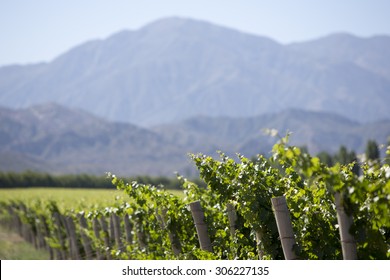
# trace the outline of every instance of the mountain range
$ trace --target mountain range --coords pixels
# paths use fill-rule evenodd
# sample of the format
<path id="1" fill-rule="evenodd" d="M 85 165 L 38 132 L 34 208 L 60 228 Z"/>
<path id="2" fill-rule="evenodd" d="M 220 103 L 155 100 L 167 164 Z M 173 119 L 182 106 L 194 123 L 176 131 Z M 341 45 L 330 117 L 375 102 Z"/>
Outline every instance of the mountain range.
<path id="1" fill-rule="evenodd" d="M 167 18 L 152 23 L 138 30 L 125 30 L 104 39 L 90 41 L 75 47 L 50 62 L 30 65 L 12 65 L 0 67 L 0 170 L 19 171 L 28 169 L 57 173 L 88 173 L 101 174 L 108 171 L 121 175 L 172 175 L 176 171 L 185 175 L 195 174 L 194 167 L 186 154 L 201 152 L 214 155 L 220 150 L 230 155 L 238 152 L 250 157 L 258 153 L 268 154 L 276 140 L 263 134 L 265 128 L 276 128 L 282 136 L 288 131 L 292 131 L 291 144 L 307 147 L 312 154 L 324 151 L 335 153 L 342 144 L 361 154 L 369 138 L 385 145 L 390 132 L 390 36 L 378 36 L 362 38 L 349 34 L 339 33 L 305 42 L 289 44 L 281 44 L 269 38 L 244 33 L 202 21 L 182 18 Z"/>
<path id="2" fill-rule="evenodd" d="M 82 109 L 109 120 L 126 122 L 145 127 L 182 120 L 201 115 L 209 116 L 248 117 L 295 108 L 307 110 L 332 112 L 360 122 L 367 122 L 390 118 L 390 93 L 390 36 L 377 36 L 369 38 L 361 38 L 348 34 L 336 34 L 306 42 L 283 45 L 269 38 L 244 33 L 202 21 L 175 17 L 162 19 L 135 30 L 122 31 L 105 39 L 90 41 L 75 47 L 50 62 L 32 65 L 13 65 L 0 68 L 0 105 L 12 108 L 22 108 L 43 103 L 54 102 L 69 107 Z"/>
<path id="3" fill-rule="evenodd" d="M 146 129 L 132 124 L 108 121 L 79 109 L 70 109 L 54 103 L 49 103 L 21 109 L 0 108 L 0 171 L 22 171 L 27 169 L 60 174 L 67 173 L 88 173 L 101 175 L 108 171 L 122 176 L 139 175 L 156 175 L 173 176 L 175 171 L 188 177 L 197 173 L 187 153 L 203 153 L 214 156 L 218 150 L 230 155 L 240 153 L 248 157 L 261 153 L 268 155 L 277 139 L 265 135 L 263 131 L 267 128 L 278 129 L 282 137 L 288 131 L 293 131 L 290 144 L 308 147 L 310 152 L 315 153 L 322 151 L 336 152 L 342 144 L 358 152 L 363 152 L 368 139 L 375 139 L 380 143 L 385 144 L 390 133 L 390 121 L 383 121 L 361 124 L 334 114 L 291 109 L 278 113 L 270 113 L 254 117 L 240 118 L 214 117 L 205 116 L 192 118 L 176 123 L 161 125 Z"/>

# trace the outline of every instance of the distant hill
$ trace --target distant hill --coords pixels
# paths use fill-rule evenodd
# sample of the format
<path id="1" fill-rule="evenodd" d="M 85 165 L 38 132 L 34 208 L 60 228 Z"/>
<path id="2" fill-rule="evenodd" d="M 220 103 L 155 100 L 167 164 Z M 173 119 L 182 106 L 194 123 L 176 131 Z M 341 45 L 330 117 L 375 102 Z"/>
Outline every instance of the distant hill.
<path id="1" fill-rule="evenodd" d="M 387 79 L 390 79 L 390 41 L 389 36 L 376 36 L 369 38 L 361 38 L 348 34 L 342 33 L 338 33 L 314 40 L 300 43 L 291 44 L 287 47 L 293 50 L 298 51 L 306 55 L 311 55 L 315 57 L 330 60 L 332 63 L 337 62 L 349 62 L 369 71 L 382 76 Z"/>
<path id="2" fill-rule="evenodd" d="M 201 115 L 212 117 L 252 117 L 268 113 L 276 113 L 291 108 L 335 113 L 359 122 L 368 122 L 390 119 L 390 43 L 390 36 L 380 36 L 369 38 L 359 38 L 349 34 L 337 34 L 311 41 L 287 45 L 282 45 L 268 38 L 247 34 L 201 21 L 179 18 L 167 18 L 152 23 L 138 30 L 119 32 L 106 39 L 91 41 L 73 48 L 49 63 L 30 65 L 13 65 L 0 68 L 0 105 L 13 108 L 23 108 L 47 102 L 56 102 L 64 106 L 82 109 L 108 120 L 125 122 L 143 126 L 151 126 L 180 121 Z"/>
<path id="3" fill-rule="evenodd" d="M 155 127 L 154 131 L 164 136 L 167 141 L 176 141 L 177 145 L 183 147 L 192 147 L 192 152 L 213 153 L 217 150 L 234 153 L 238 152 L 247 156 L 251 156 L 259 153 L 268 154 L 277 140 L 265 134 L 264 129 L 277 129 L 281 137 L 291 132 L 290 145 L 306 146 L 313 155 L 323 151 L 333 153 L 337 152 L 340 146 L 344 145 L 360 153 L 364 153 L 365 145 L 369 139 L 374 139 L 380 144 L 386 144 L 390 133 L 390 121 L 381 121 L 365 124 L 361 124 L 336 114 L 295 109 L 289 109 L 278 113 L 263 114 L 259 116 L 246 118 L 200 117 L 194 118 L 175 124 L 164 125 Z"/>
<path id="4" fill-rule="evenodd" d="M 0 170 L 15 170 L 28 169 L 58 173 L 88 173 L 103 174 L 108 171 L 114 171 L 120 174 L 173 174 L 174 170 L 182 160 L 182 152 L 163 140 L 160 136 L 153 132 L 125 123 L 114 123 L 105 121 L 78 109 L 71 110 L 56 104 L 43 104 L 24 109 L 14 110 L 2 108 L 0 112 L 0 141 L 1 145 L 0 152 Z M 164 163 L 155 165 L 155 162 Z"/>
<path id="5" fill-rule="evenodd" d="M 172 124 L 161 125 L 146 129 L 125 123 L 107 121 L 79 109 L 71 109 L 52 103 L 19 109 L 0 108 L 0 171 L 22 171 L 27 169 L 55 173 L 83 173 L 102 174 L 109 171 L 122 176 L 139 175 L 162 175 L 173 176 L 176 171 L 187 176 L 197 173 L 187 154 L 202 152 L 213 156 L 218 149 L 232 156 L 238 152 L 248 157 L 261 153 L 268 155 L 276 139 L 263 134 L 264 128 L 277 128 L 283 137 L 287 130 L 292 132 L 291 144 L 308 147 L 310 152 L 314 154 L 324 150 L 334 152 L 342 145 L 361 153 L 368 139 L 375 139 L 380 144 L 384 144 L 390 133 L 390 121 L 385 121 L 362 124 L 331 113 L 322 113 L 295 109 L 245 118 L 217 117 L 196 117 Z"/>

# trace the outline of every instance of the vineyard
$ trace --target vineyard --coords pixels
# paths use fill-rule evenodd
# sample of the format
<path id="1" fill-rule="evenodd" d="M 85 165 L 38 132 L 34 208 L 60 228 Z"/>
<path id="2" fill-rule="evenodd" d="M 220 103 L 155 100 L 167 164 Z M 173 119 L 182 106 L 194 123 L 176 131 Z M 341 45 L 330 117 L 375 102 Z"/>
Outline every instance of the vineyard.
<path id="1" fill-rule="evenodd" d="M 362 162 L 345 165 L 336 164 L 330 167 L 296 147 L 288 146 L 288 135 L 274 145 L 270 158 L 259 155 L 251 160 L 239 154 L 236 160 L 220 152 L 219 160 L 203 154 L 191 155 L 202 179 L 207 185 L 206 189 L 178 175 L 184 194 L 179 195 L 159 186 L 124 181 L 112 174 L 108 175 L 113 184 L 125 195 L 127 199 L 113 199 L 109 202 L 92 205 L 81 204 L 68 208 L 59 206 L 57 201 L 48 198 L 39 200 L 1 199 L 1 223 L 17 232 L 36 247 L 47 249 L 52 259 L 217 259 L 227 260 L 244 259 L 390 259 L 390 168 L 388 163 L 368 160 Z M 389 147 L 386 154 L 390 156 Z M 360 172 L 356 172 L 357 164 Z"/>

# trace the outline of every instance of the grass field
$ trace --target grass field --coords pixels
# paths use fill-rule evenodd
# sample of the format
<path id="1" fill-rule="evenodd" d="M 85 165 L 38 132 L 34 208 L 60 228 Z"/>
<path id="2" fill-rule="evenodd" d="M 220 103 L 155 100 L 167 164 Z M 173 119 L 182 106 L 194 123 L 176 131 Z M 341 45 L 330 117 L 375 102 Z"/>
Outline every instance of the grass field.
<path id="1" fill-rule="evenodd" d="M 13 232 L 2 226 L 0 226 L 0 259 L 3 260 L 48 260 L 50 257 L 48 252 L 43 250 L 39 250 L 35 249 L 33 245 L 27 242 L 21 237 L 17 234 Z"/>
<path id="2" fill-rule="evenodd" d="M 75 189 L 71 188 L 67 189 L 57 188 L 18 188 L 14 189 L 0 189 L 0 201 L 20 200 L 28 204 L 38 201 L 46 201 L 51 200 L 56 201 L 59 207 L 64 207 L 68 209 L 82 205 L 89 208 L 95 205 L 111 205 L 116 201 L 126 199 L 126 195 L 122 191 L 114 190 Z"/>
<path id="3" fill-rule="evenodd" d="M 69 210 L 74 207 L 80 208 L 80 206 L 90 209 L 96 207 L 112 206 L 116 202 L 121 202 L 129 199 L 127 195 L 123 191 L 102 189 L 84 189 L 62 188 L 17 188 L 15 189 L 0 189 L 0 201 L 20 200 L 28 204 L 38 201 L 45 201 L 52 200 L 56 201 L 59 207 Z M 183 196 L 183 192 L 179 190 L 171 190 L 172 193 L 179 196 Z"/>

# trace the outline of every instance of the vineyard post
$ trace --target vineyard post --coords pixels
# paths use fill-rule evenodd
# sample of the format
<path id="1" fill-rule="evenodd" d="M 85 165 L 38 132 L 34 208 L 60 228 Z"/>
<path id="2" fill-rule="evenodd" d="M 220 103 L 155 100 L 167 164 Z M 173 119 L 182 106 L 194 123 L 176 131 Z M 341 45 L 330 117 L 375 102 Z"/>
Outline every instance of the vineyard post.
<path id="1" fill-rule="evenodd" d="M 116 213 L 112 213 L 111 215 L 113 223 L 114 229 L 115 242 L 119 251 L 122 252 L 124 251 L 123 242 L 122 244 L 121 235 L 120 219 L 119 217 Z"/>
<path id="2" fill-rule="evenodd" d="M 22 222 L 20 218 L 17 214 L 18 213 L 14 213 L 15 221 L 15 222 L 17 226 L 17 230 L 20 236 L 22 236 L 23 229 L 22 226 Z"/>
<path id="3" fill-rule="evenodd" d="M 177 234 L 173 232 L 170 230 L 168 230 L 168 236 L 170 240 L 172 250 L 177 257 L 181 252 L 181 250 L 182 250 L 180 241 L 178 238 Z M 167 210 L 165 207 L 163 210 L 162 208 L 161 221 L 161 225 L 163 229 L 166 229 L 167 227 L 166 220 L 167 222 Z"/>
<path id="4" fill-rule="evenodd" d="M 262 246 L 263 233 L 261 229 L 257 229 L 255 230 L 256 244 L 259 258 L 261 261 L 264 257 L 265 252 L 264 254 L 263 244 Z"/>
<path id="5" fill-rule="evenodd" d="M 110 238 L 110 242 L 111 244 L 115 243 L 115 233 L 114 218 L 112 214 L 112 212 L 109 217 L 110 224 L 109 228 L 110 232 L 109 236 Z"/>
<path id="6" fill-rule="evenodd" d="M 204 212 L 203 211 L 200 204 L 200 201 L 196 201 L 189 204 L 191 213 L 193 218 L 197 233 L 201 249 L 207 251 L 212 252 L 212 248 L 210 238 L 209 238 L 207 226 L 205 222 Z"/>
<path id="7" fill-rule="evenodd" d="M 44 231 L 42 221 L 39 216 L 36 216 L 35 219 L 36 228 L 37 238 L 37 245 L 38 249 L 42 249 L 46 247 L 46 244 L 44 236 Z"/>
<path id="8" fill-rule="evenodd" d="M 57 257 L 62 260 L 68 259 L 67 258 L 67 253 L 65 250 L 65 241 L 63 237 L 62 230 L 63 229 L 61 221 L 61 216 L 58 212 L 54 212 L 53 215 L 54 222 L 55 228 L 55 232 L 57 236 L 57 238 L 60 244 L 60 249 L 56 249 L 57 253 Z M 65 222 L 64 225 L 66 228 Z"/>
<path id="9" fill-rule="evenodd" d="M 27 226 L 25 222 L 24 221 L 23 216 L 24 215 L 25 217 L 26 215 L 26 213 L 22 205 L 19 205 L 18 208 L 18 210 L 23 212 L 23 214 L 22 216 L 21 217 L 21 229 L 22 235 L 21 235 L 26 241 L 31 242 L 29 239 L 29 236 Z M 20 215 L 22 214 L 18 214 Z"/>
<path id="10" fill-rule="evenodd" d="M 36 235 L 33 228 L 33 225 L 29 223 L 29 221 L 26 222 L 28 223 L 23 223 L 22 225 L 23 231 L 23 235 L 24 239 L 33 244 L 36 249 L 38 248 L 36 239 Z M 20 204 L 20 207 L 24 214 L 24 218 L 28 216 L 28 212 L 27 208 L 24 204 Z"/>
<path id="11" fill-rule="evenodd" d="M 237 213 L 236 213 L 234 205 L 230 203 L 228 203 L 227 206 L 227 211 L 230 228 L 230 234 L 232 238 L 234 238 L 236 229 Z"/>
<path id="12" fill-rule="evenodd" d="M 48 226 L 47 221 L 44 215 L 40 215 L 40 219 L 42 224 L 42 226 L 44 237 L 48 238 L 52 237 L 50 235 L 50 231 Z M 54 259 L 53 249 L 50 246 L 46 240 L 45 241 L 45 246 L 48 251 L 50 255 L 50 259 Z"/>
<path id="13" fill-rule="evenodd" d="M 96 239 L 95 239 L 97 244 L 95 244 L 96 254 L 96 258 L 99 260 L 105 259 L 101 253 L 99 244 L 100 238 L 100 232 L 98 219 L 95 216 L 92 221 L 92 226 L 94 233 Z"/>
<path id="14" fill-rule="evenodd" d="M 53 259 L 53 256 L 52 251 L 49 245 L 46 241 L 46 237 L 49 237 L 49 232 L 46 221 L 45 217 L 42 215 L 38 215 L 35 217 L 36 223 L 36 227 L 38 239 L 38 247 L 41 249 L 45 249 L 48 251 L 50 255 L 50 259 Z"/>
<path id="15" fill-rule="evenodd" d="M 87 260 L 92 260 L 93 258 L 93 253 L 91 244 L 92 242 L 90 238 L 88 236 L 85 231 L 89 230 L 88 229 L 88 225 L 86 220 L 84 214 L 80 214 L 79 217 L 80 227 L 80 233 Z"/>
<path id="16" fill-rule="evenodd" d="M 111 259 L 110 248 L 111 248 L 110 243 L 111 245 L 110 240 L 108 228 L 107 222 L 104 216 L 103 215 L 100 219 L 100 224 L 103 232 L 104 242 L 106 254 L 108 260 Z"/>
<path id="17" fill-rule="evenodd" d="M 339 230 L 341 242 L 343 257 L 344 260 L 357 260 L 357 249 L 356 242 L 354 236 L 350 232 L 351 227 L 353 224 L 353 219 L 352 215 L 348 215 L 345 210 L 342 197 L 340 193 L 336 192 L 334 196 L 335 198 L 335 202 L 337 214 L 337 218 L 339 226 Z"/>
<path id="18" fill-rule="evenodd" d="M 81 259 L 79 252 L 79 249 L 77 243 L 77 238 L 75 225 L 73 220 L 72 217 L 68 216 L 66 218 L 65 216 L 66 225 L 68 233 L 69 238 L 70 248 L 71 258 L 77 260 Z"/>
<path id="19" fill-rule="evenodd" d="M 123 219 L 124 219 L 125 232 L 126 236 L 126 241 L 128 244 L 132 244 L 133 240 L 133 233 L 132 235 L 133 226 L 131 222 L 128 214 L 125 214 Z"/>
<path id="20" fill-rule="evenodd" d="M 10 205 L 9 207 L 8 205 L 8 211 L 12 218 L 12 227 L 16 229 L 19 235 L 22 236 L 22 223 L 20 218 L 18 214 L 14 211 L 14 207 Z"/>
<path id="21" fill-rule="evenodd" d="M 135 222 L 136 232 L 136 234 L 139 246 L 141 249 L 145 249 L 147 246 L 146 242 L 146 238 L 145 233 L 142 228 L 142 220 L 138 218 Z"/>
<path id="22" fill-rule="evenodd" d="M 271 201 L 273 208 L 278 230 L 281 242 L 284 255 L 286 260 L 292 260 L 297 259 L 294 248 L 295 248 L 296 244 L 289 211 L 287 206 L 286 199 L 283 195 L 278 197 L 271 198 Z"/>
<path id="23" fill-rule="evenodd" d="M 235 207 L 232 203 L 228 203 L 227 206 L 227 211 L 229 223 L 230 233 L 231 238 L 234 242 L 235 239 L 236 233 L 236 223 L 238 218 L 237 217 L 237 213 L 235 209 Z M 234 256 L 237 257 L 237 250 L 234 251 Z"/>
<path id="24" fill-rule="evenodd" d="M 141 249 L 145 249 L 147 247 L 145 239 L 145 234 L 141 231 L 137 231 L 137 237 L 139 246 Z"/>

